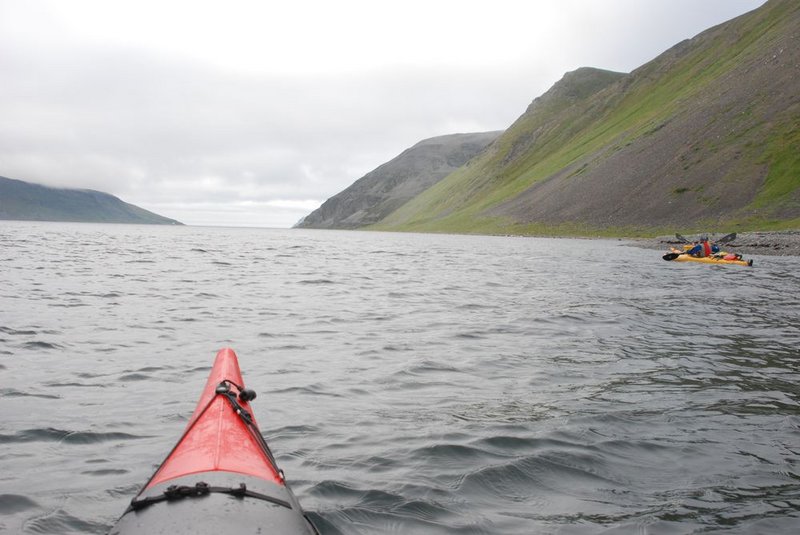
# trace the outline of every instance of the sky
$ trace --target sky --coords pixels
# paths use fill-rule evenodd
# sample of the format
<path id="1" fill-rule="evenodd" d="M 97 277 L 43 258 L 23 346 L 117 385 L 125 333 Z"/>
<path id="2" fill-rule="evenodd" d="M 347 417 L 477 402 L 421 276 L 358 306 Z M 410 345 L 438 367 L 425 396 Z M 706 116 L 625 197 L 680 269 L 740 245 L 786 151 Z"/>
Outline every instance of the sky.
<path id="1" fill-rule="evenodd" d="M 152 0 L 0 0 L 0 176 L 59 187 L 96 189 L 189 225 L 287 228 L 359 178 L 423 139 L 446 134 L 506 129 L 538 97 L 569 71 L 586 66 L 628 73 L 679 42 L 763 4 L 764 0 L 417 0 L 392 1 Z"/>

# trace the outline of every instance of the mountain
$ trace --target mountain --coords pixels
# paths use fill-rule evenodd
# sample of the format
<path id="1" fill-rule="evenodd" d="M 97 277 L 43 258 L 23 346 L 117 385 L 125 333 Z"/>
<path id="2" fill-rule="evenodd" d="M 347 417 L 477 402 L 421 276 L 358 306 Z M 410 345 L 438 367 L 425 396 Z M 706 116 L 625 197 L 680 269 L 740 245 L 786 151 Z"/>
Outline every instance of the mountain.
<path id="1" fill-rule="evenodd" d="M 362 177 L 346 189 L 329 199 L 316 210 L 300 221 L 295 227 L 308 228 L 356 228 L 376 223 L 407 202 L 467 162 L 498 137 L 500 132 L 457 134 L 435 137 L 421 141 L 398 156 Z"/>
<path id="2" fill-rule="evenodd" d="M 800 2 L 795 0 L 770 0 L 761 7 L 682 42 L 628 75 L 587 68 L 568 73 L 539 99 L 485 151 L 393 212 L 371 228 L 391 230 L 499 233 L 643 234 L 686 228 L 713 229 L 763 229 L 800 227 Z"/>
<path id="3" fill-rule="evenodd" d="M 0 177 L 0 219 L 13 220 L 87 222 L 179 225 L 183 223 L 161 216 L 125 202 L 109 194 L 93 190 L 79 189 L 66 189 L 54 188 L 12 179 Z"/>

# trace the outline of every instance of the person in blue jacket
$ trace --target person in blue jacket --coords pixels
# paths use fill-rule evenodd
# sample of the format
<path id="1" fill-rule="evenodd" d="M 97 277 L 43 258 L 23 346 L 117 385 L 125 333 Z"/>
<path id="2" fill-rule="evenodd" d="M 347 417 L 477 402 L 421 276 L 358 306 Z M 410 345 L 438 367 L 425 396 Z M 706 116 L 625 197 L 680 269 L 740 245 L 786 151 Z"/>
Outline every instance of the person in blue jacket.
<path id="1" fill-rule="evenodd" d="M 700 241 L 694 242 L 692 247 L 686 252 L 690 255 L 696 257 L 707 257 L 719 253 L 720 249 L 716 244 L 709 241 L 707 237 L 705 237 Z"/>

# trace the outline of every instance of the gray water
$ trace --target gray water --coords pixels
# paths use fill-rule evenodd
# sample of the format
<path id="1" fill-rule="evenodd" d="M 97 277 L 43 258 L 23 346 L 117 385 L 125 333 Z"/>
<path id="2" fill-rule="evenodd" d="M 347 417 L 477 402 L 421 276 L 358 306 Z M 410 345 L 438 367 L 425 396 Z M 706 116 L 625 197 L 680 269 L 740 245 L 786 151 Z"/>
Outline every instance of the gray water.
<path id="1" fill-rule="evenodd" d="M 800 257 L 755 257 L 755 267 L 665 263 L 660 252 L 635 248 L 615 240 L 576 240 L 318 231 L 0 222 L 0 531 L 7 533 L 105 533 L 175 442 L 195 404 L 217 350 L 227 345 L 237 350 L 246 383 L 260 394 L 252 405 L 259 423 L 298 498 L 324 534 L 743 533 L 795 533 L 800 520 Z"/>

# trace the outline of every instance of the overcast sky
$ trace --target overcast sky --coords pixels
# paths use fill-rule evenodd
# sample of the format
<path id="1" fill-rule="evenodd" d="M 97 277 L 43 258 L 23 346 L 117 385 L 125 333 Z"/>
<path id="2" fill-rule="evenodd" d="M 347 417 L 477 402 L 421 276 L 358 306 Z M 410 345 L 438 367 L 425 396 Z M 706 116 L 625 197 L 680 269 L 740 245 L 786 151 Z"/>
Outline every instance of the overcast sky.
<path id="1" fill-rule="evenodd" d="M 359 178 L 422 139 L 444 134 L 506 129 L 540 95 L 567 72 L 583 66 L 629 72 L 684 39 L 764 4 L 764 0 L 517 0 L 290 1 L 0 0 L 0 176 L 55 186 L 98 189 L 155 212 L 194 225 L 288 227 Z"/>

